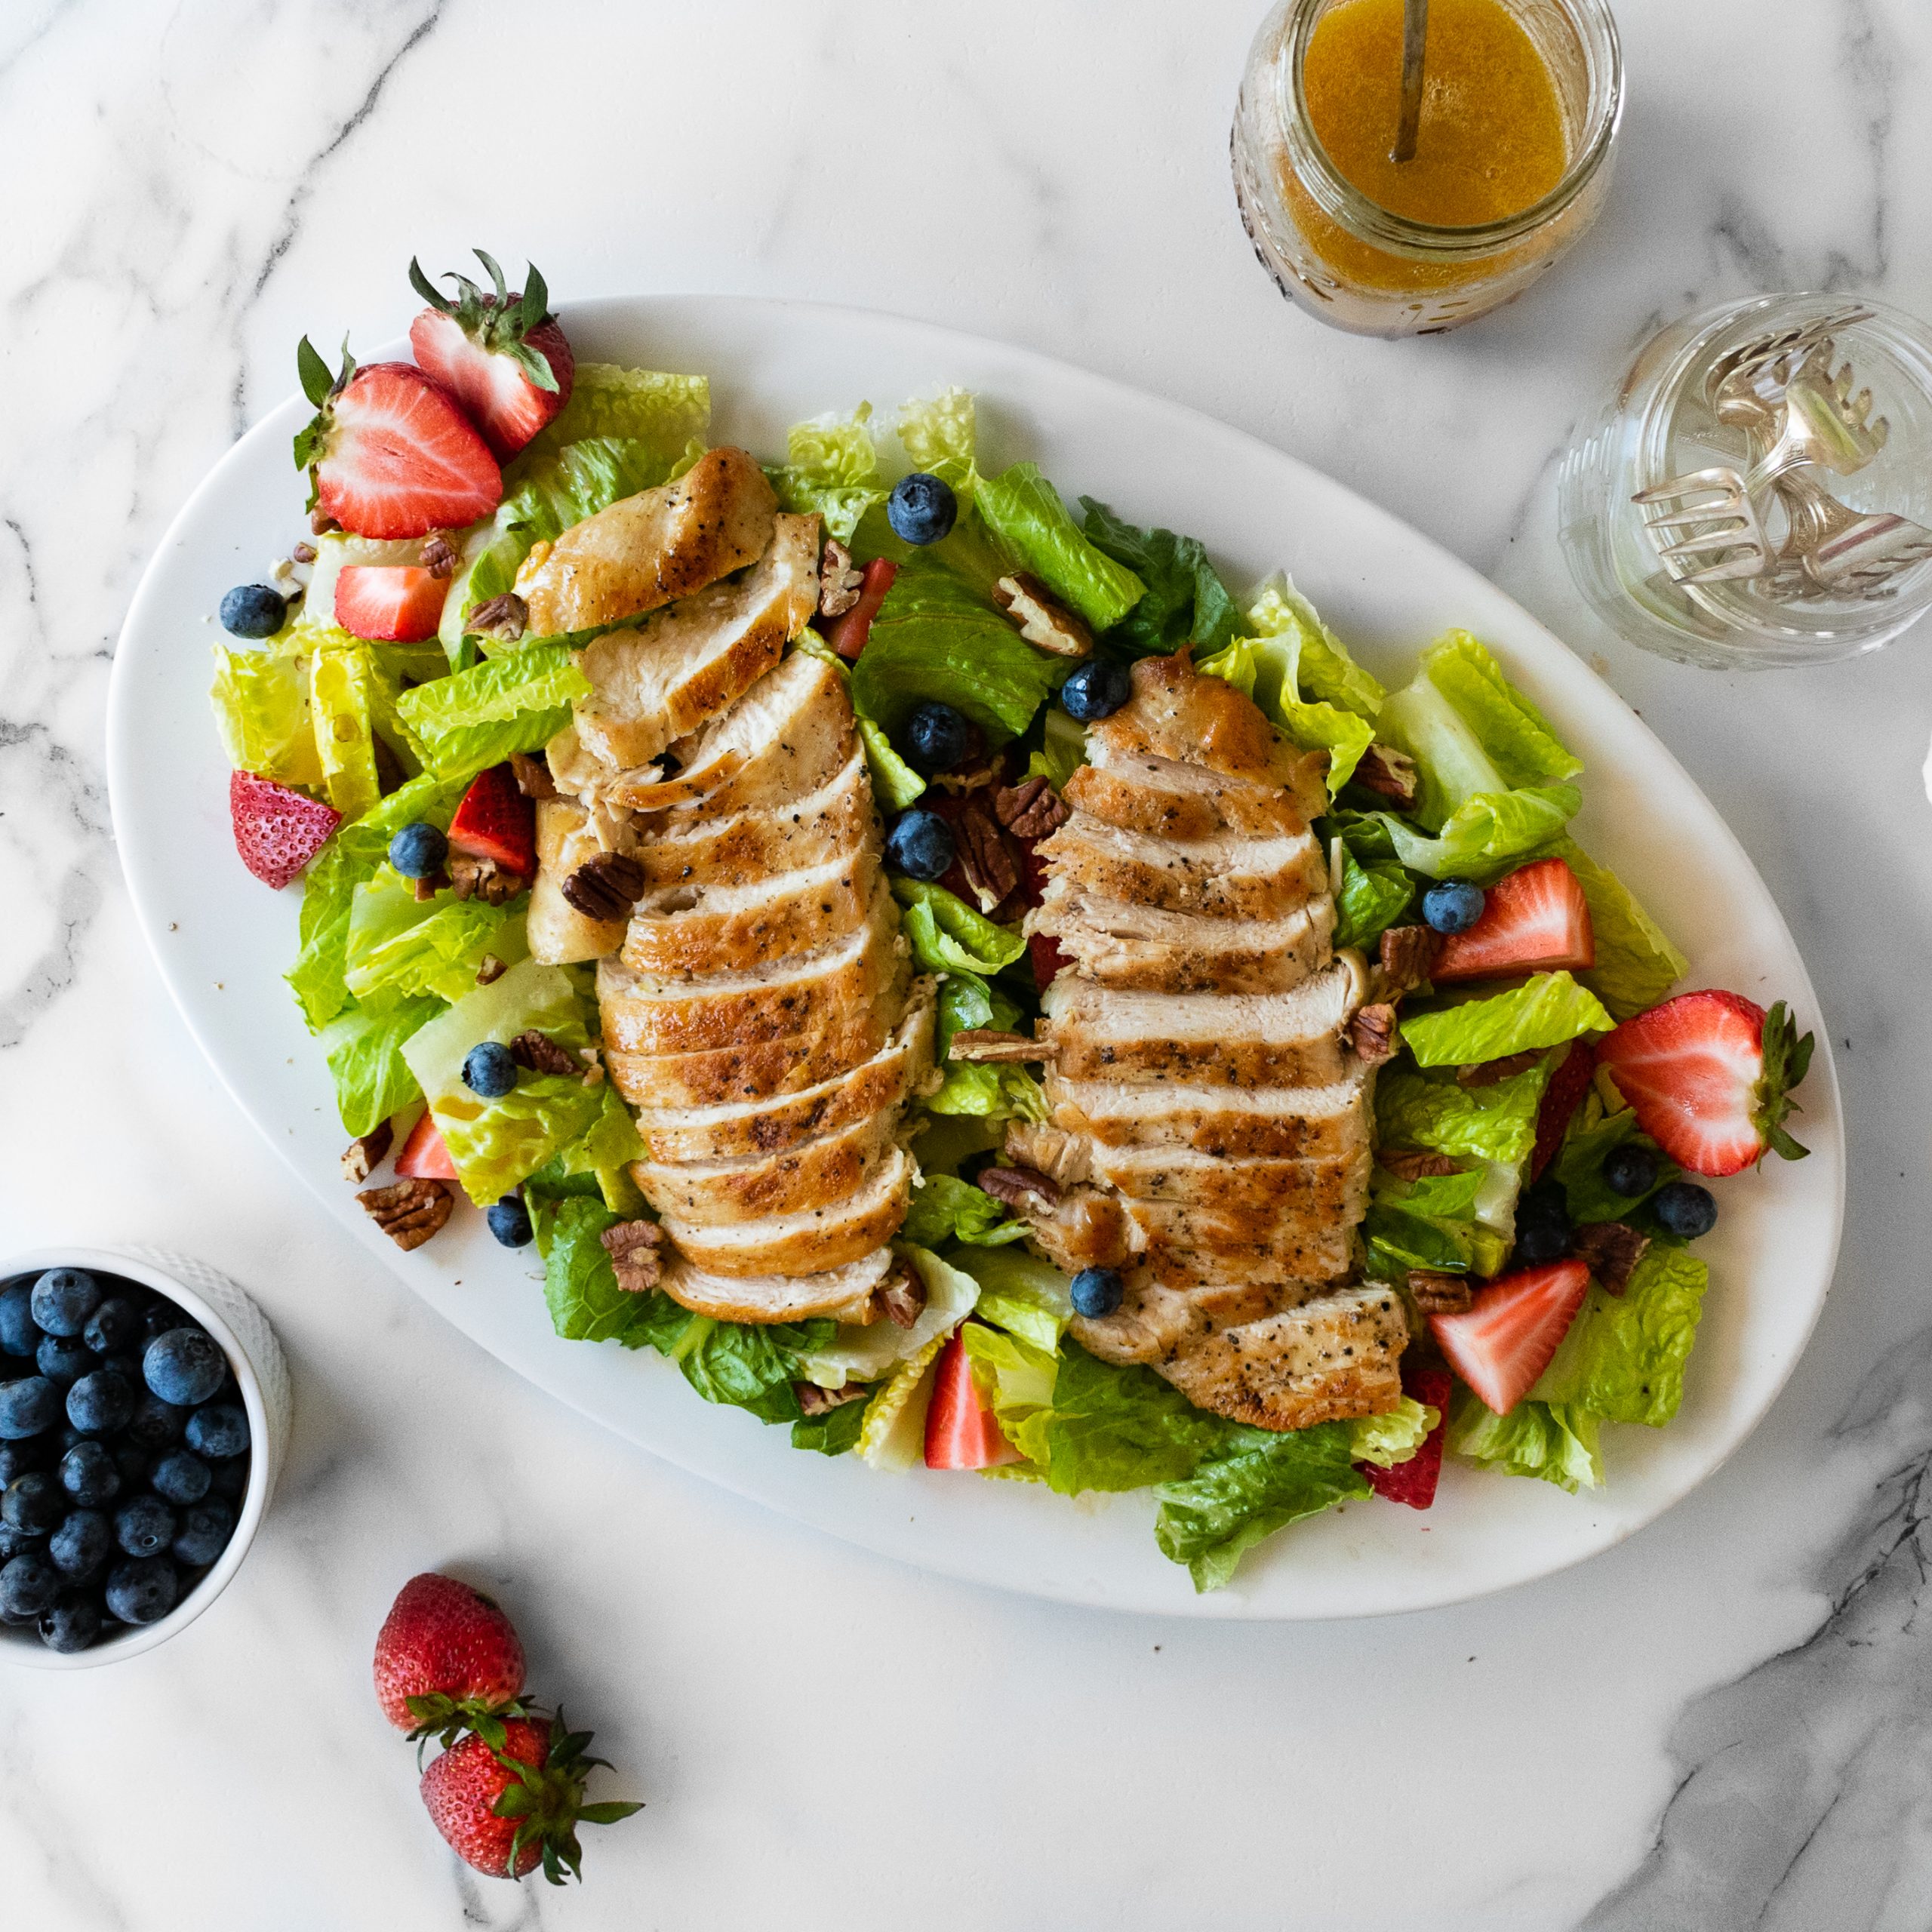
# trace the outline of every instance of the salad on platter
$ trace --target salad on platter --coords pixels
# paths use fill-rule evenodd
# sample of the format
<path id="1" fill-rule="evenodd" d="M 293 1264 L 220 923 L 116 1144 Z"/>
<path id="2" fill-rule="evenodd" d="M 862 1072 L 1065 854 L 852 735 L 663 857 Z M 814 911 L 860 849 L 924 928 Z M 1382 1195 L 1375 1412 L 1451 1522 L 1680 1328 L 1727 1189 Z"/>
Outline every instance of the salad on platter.
<path id="1" fill-rule="evenodd" d="M 1275 1530 L 1352 1500 L 1431 1506 L 1444 1458 L 1582 1491 L 1614 1472 L 1614 1423 L 1661 1428 L 1678 1413 L 1708 1280 L 1694 1245 L 1720 1211 L 1711 1180 L 1802 1149 L 1784 1124 L 1811 1051 L 1786 1012 L 1718 989 L 1674 993 L 1688 963 L 1626 887 L 1572 838 L 1582 765 L 1480 638 L 1457 630 L 1428 643 L 1395 689 L 1371 674 L 1282 573 L 1237 595 L 1197 534 L 1139 526 L 1107 500 L 1066 498 L 1032 462 L 982 469 L 972 396 L 954 389 L 879 415 L 864 401 L 792 427 L 782 451 L 712 444 L 706 377 L 577 361 L 534 268 L 519 291 L 483 256 L 489 285 L 421 274 L 411 363 L 297 358 L 315 417 L 295 440 L 310 526 L 263 582 L 227 594 L 213 691 L 239 857 L 266 885 L 302 890 L 290 990 L 331 1075 L 361 1204 L 405 1251 L 475 1210 L 506 1247 L 535 1247 L 557 1334 L 666 1355 L 699 1397 L 785 1426 L 796 1450 L 1041 1483 L 1054 1492 L 1149 1491 L 1158 1547 L 1211 1589 Z"/>

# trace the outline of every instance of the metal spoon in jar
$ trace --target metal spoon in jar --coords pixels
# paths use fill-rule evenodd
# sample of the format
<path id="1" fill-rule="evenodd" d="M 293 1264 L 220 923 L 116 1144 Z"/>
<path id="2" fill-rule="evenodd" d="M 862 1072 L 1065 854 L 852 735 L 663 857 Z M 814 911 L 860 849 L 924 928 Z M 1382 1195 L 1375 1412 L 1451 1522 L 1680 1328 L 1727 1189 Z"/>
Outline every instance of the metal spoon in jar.
<path id="1" fill-rule="evenodd" d="M 1401 164 L 1413 159 L 1416 153 L 1423 97 L 1428 0 L 1404 0 L 1403 54 L 1400 112 L 1397 137 L 1390 158 Z"/>

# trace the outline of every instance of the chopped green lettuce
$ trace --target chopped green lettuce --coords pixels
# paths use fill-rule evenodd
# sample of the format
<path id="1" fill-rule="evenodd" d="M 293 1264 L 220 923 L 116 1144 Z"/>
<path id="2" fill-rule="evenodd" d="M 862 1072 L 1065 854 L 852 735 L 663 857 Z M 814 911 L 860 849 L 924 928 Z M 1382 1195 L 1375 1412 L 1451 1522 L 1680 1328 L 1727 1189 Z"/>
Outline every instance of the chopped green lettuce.
<path id="1" fill-rule="evenodd" d="M 1341 841 L 1342 881 L 1336 898 L 1337 921 L 1332 943 L 1337 949 L 1346 947 L 1369 948 L 1383 931 L 1400 921 L 1414 897 L 1415 885 L 1404 868 L 1398 863 L 1359 863 L 1345 837 Z"/>
<path id="2" fill-rule="evenodd" d="M 1030 752 L 1026 777 L 1046 777 L 1056 792 L 1062 791 L 1075 772 L 1088 761 L 1084 729 L 1056 706 L 1042 713 L 1042 740 L 1040 747 Z"/>
<path id="3" fill-rule="evenodd" d="M 1014 463 L 997 475 L 980 479 L 975 500 L 986 524 L 1020 566 L 1037 577 L 1055 597 L 1097 630 L 1104 631 L 1121 621 L 1145 595 L 1146 586 L 1134 571 L 1097 548 L 1079 530 L 1054 487 L 1033 463 Z"/>
<path id="4" fill-rule="evenodd" d="M 217 646 L 214 653 L 217 671 L 210 693 L 223 749 L 232 768 L 285 785 L 316 792 L 324 789 L 324 773 L 318 750 L 309 677 L 301 659 L 286 650 L 229 651 Z"/>
<path id="5" fill-rule="evenodd" d="M 381 795 L 376 759 L 374 715 L 379 704 L 379 670 L 371 654 L 365 648 L 327 648 L 315 651 L 310 661 L 310 698 L 323 782 L 331 804 L 346 818 L 356 818 L 374 808 Z"/>
<path id="6" fill-rule="evenodd" d="M 1435 1408 L 1404 1395 L 1395 1408 L 1380 1414 L 1353 1418 L 1349 1424 L 1350 1458 L 1355 1463 L 1367 1462 L 1383 1468 L 1395 1467 L 1414 1458 L 1440 1417 Z"/>
<path id="7" fill-rule="evenodd" d="M 1020 1118 L 1037 1121 L 1046 1118 L 1045 1096 L 1038 1081 L 1023 1065 L 951 1060 L 949 1046 L 955 1032 L 974 1029 L 1013 1029 L 1020 1019 L 1020 1009 L 1003 992 L 976 974 L 949 968 L 940 990 L 936 1057 L 943 1077 L 940 1088 L 921 1103 L 929 1112 L 943 1116 L 971 1116 L 995 1120 Z"/>
<path id="8" fill-rule="evenodd" d="M 792 1447 L 829 1456 L 844 1454 L 857 1446 L 862 1434 L 868 1404 L 864 1401 L 846 1401 L 814 1416 L 803 1416 L 792 1425 L 790 1438 Z"/>
<path id="9" fill-rule="evenodd" d="M 971 1275 L 980 1285 L 976 1312 L 981 1320 L 1002 1328 L 1049 1354 L 1056 1352 L 1072 1316 L 1069 1278 L 1060 1271 L 1023 1248 L 1002 1247 L 975 1250 L 952 1257 L 954 1265 Z"/>
<path id="10" fill-rule="evenodd" d="M 533 1192 L 528 1203 L 544 1253 L 546 1301 L 556 1334 L 567 1340 L 626 1340 L 656 1297 L 638 1295 L 621 1288 L 600 1237 L 618 1218 L 596 1198 L 571 1195 L 557 1200 Z"/>
<path id="11" fill-rule="evenodd" d="M 1055 1420 L 1055 1362 L 1053 1354 L 1013 1334 L 975 1321 L 961 1332 L 975 1384 L 990 1402 L 1002 1434 L 1036 1470 L 1044 1470 L 1049 1452 L 1049 1435 Z"/>
<path id="12" fill-rule="evenodd" d="M 1327 750 L 1331 756 L 1327 783 L 1331 797 L 1340 794 L 1375 737 L 1372 719 L 1327 702 L 1305 702 L 1298 694 L 1297 665 L 1300 638 L 1291 633 L 1273 638 L 1241 638 L 1199 663 L 1201 672 L 1223 678 L 1254 699 L 1260 709 L 1299 749 Z"/>
<path id="13" fill-rule="evenodd" d="M 974 398 L 970 392 L 956 386 L 946 388 L 934 398 L 909 399 L 900 410 L 895 426 L 900 444 L 911 469 L 938 475 L 961 494 L 971 491 L 976 485 L 977 428 Z"/>
<path id="14" fill-rule="evenodd" d="M 1128 1491 L 1191 1476 L 1204 1457 L 1220 1447 L 1232 1425 L 1195 1407 L 1173 1384 L 1144 1366 L 1118 1367 L 1102 1362 L 1070 1341 L 1063 1345 L 1053 1395 L 1053 1414 L 1046 1463 L 1049 1485 L 1059 1494 Z"/>
<path id="15" fill-rule="evenodd" d="M 887 1379 L 878 1385 L 865 1405 L 857 1447 L 861 1460 L 874 1469 L 895 1473 L 912 1467 L 921 1459 L 925 1421 L 933 1387 L 932 1366 L 949 1337 L 940 1334 L 897 1366 Z"/>
<path id="16" fill-rule="evenodd" d="M 1603 1479 L 1598 1418 L 1586 1411 L 1526 1398 L 1504 1416 L 1497 1417 L 1467 1391 L 1462 1391 L 1453 1406 L 1444 1446 L 1453 1454 L 1508 1473 L 1548 1481 L 1572 1493 L 1600 1486 Z"/>
<path id="17" fill-rule="evenodd" d="M 644 1156 L 644 1146 L 628 1108 L 610 1085 L 601 1088 L 602 1108 L 583 1136 L 558 1152 L 525 1183 L 527 1198 L 537 1192 L 588 1195 L 599 1198 L 612 1212 L 629 1218 L 644 1211 L 644 1198 L 628 1171 L 628 1164 Z"/>
<path id="18" fill-rule="evenodd" d="M 1106 632 L 1109 643 L 1131 655 L 1166 654 L 1189 642 L 1203 656 L 1226 648 L 1241 632 L 1240 612 L 1198 540 L 1161 528 L 1143 529 L 1127 524 L 1104 504 L 1083 495 L 1085 536 L 1097 549 L 1138 577 L 1147 588 L 1128 615 Z"/>
<path id="19" fill-rule="evenodd" d="M 1589 906 L 1596 955 L 1595 967 L 1578 975 L 1617 1020 L 1629 1019 L 1660 1002 L 1688 970 L 1688 960 L 1616 875 L 1565 837 L 1554 848 L 1576 874 Z"/>
<path id="20" fill-rule="evenodd" d="M 573 700 L 589 694 L 591 687 L 568 644 L 555 643 L 527 646 L 402 694 L 396 708 L 420 740 L 427 765 L 440 775 L 472 774 L 515 753 L 540 750 L 570 721 Z"/>
<path id="21" fill-rule="evenodd" d="M 1629 1109 L 1605 1115 L 1593 1094 L 1574 1118 L 1549 1172 L 1564 1189 L 1567 1210 L 1573 1223 L 1590 1223 L 1630 1219 L 1657 1189 L 1679 1177 L 1681 1171 L 1656 1149 L 1654 1143 L 1638 1132 L 1635 1114 Z M 1657 1156 L 1657 1175 L 1652 1188 L 1641 1196 L 1625 1195 L 1611 1189 L 1603 1177 L 1603 1162 L 1614 1149 L 1632 1140 L 1651 1149 Z"/>
<path id="22" fill-rule="evenodd" d="M 431 998 L 408 998 L 377 1008 L 357 1007 L 342 1013 L 323 1029 L 321 1038 L 343 1128 L 353 1137 L 368 1134 L 404 1107 L 421 1097 L 420 1087 L 402 1056 L 401 1047 L 417 1030 L 443 1009 L 443 1001 Z"/>
<path id="23" fill-rule="evenodd" d="M 496 907 L 475 898 L 461 901 L 445 889 L 426 902 L 417 899 L 412 882 L 401 878 L 386 863 L 354 890 L 344 949 L 344 984 L 358 1001 L 378 995 L 433 995 L 447 1002 L 460 1000 L 475 988 L 477 974 L 486 952 L 507 958 L 528 949 L 521 943 L 522 898 Z M 513 919 L 518 922 L 515 941 L 502 936 L 501 929 Z"/>
<path id="24" fill-rule="evenodd" d="M 1611 1296 L 1596 1284 L 1531 1394 L 1536 1400 L 1612 1421 L 1661 1426 L 1675 1417 L 1681 1401 L 1685 1367 L 1695 1341 L 1708 1275 L 1706 1263 L 1684 1249 L 1654 1244 L 1642 1256 L 1621 1296 Z"/>
<path id="25" fill-rule="evenodd" d="M 709 429 L 710 396 L 706 378 L 580 361 L 576 365 L 570 401 L 521 454 L 514 469 L 528 472 L 567 445 L 588 438 L 617 439 L 644 445 L 653 464 L 663 472 L 652 481 L 664 481 L 679 465 L 694 441 L 701 441 Z"/>
<path id="26" fill-rule="evenodd" d="M 1000 1245 L 1024 1238 L 1029 1231 L 1027 1223 L 1012 1217 L 1005 1205 L 968 1182 L 952 1174 L 926 1174 L 915 1191 L 900 1234 L 904 1241 L 931 1248 L 954 1241 L 971 1245 Z"/>
<path id="27" fill-rule="evenodd" d="M 884 499 L 887 487 L 881 475 L 870 423 L 871 405 L 862 401 L 849 418 L 828 414 L 791 427 L 787 434 L 788 461 L 767 470 L 783 509 L 795 514 L 817 514 L 829 535 L 849 544 L 865 511 Z"/>
<path id="28" fill-rule="evenodd" d="M 1260 586 L 1251 596 L 1244 629 L 1257 637 L 1291 636 L 1297 641 L 1296 685 L 1308 700 L 1335 706 L 1373 719 L 1378 712 L 1386 693 L 1379 681 L 1359 664 L 1284 573 L 1277 572 Z"/>
<path id="29" fill-rule="evenodd" d="M 916 555 L 902 565 L 873 622 L 864 651 L 853 668 L 852 690 L 856 706 L 889 733 L 898 731 L 918 704 L 931 700 L 949 703 L 977 723 L 995 745 L 1020 734 L 1071 669 L 1069 662 L 1033 649 L 983 593 L 936 560 Z"/>
<path id="30" fill-rule="evenodd" d="M 920 1354 L 933 1340 L 950 1333 L 972 1310 L 980 1291 L 975 1278 L 910 1240 L 903 1251 L 925 1288 L 927 1300 L 910 1327 L 903 1329 L 888 1320 L 863 1325 L 844 1324 L 798 1356 L 798 1371 L 804 1378 L 823 1387 L 838 1389 L 852 1381 L 873 1383 L 891 1374 L 903 1361 Z"/>
<path id="31" fill-rule="evenodd" d="M 1596 997 L 1565 971 L 1535 974 L 1521 985 L 1503 993 L 1412 1015 L 1401 1022 L 1401 1038 L 1421 1067 L 1469 1066 L 1554 1046 L 1586 1033 L 1610 1031 L 1614 1023 Z"/>
<path id="32" fill-rule="evenodd" d="M 1472 1269 L 1477 1256 L 1468 1228 L 1445 1220 L 1440 1220 L 1412 1212 L 1400 1204 L 1379 1197 L 1371 1200 L 1361 1226 L 1372 1278 L 1401 1280 L 1411 1268 L 1441 1272 L 1465 1272 Z"/>
<path id="33" fill-rule="evenodd" d="M 920 968 L 931 973 L 967 972 L 978 975 L 993 974 L 1015 962 L 1026 949 L 1026 940 L 1017 931 L 997 924 L 937 884 L 894 875 L 891 888 L 904 910 L 904 928 Z"/>
<path id="34" fill-rule="evenodd" d="M 573 1054 L 589 1044 L 583 1007 L 565 970 L 525 959 L 487 986 L 477 988 L 415 1033 L 401 1049 L 427 1100 L 466 1191 L 478 1205 L 493 1204 L 589 1129 L 604 1108 L 603 1092 L 570 1075 L 524 1073 L 509 1095 L 485 1100 L 462 1080 L 463 1063 L 473 1047 L 488 1039 L 506 1044 L 528 1029 L 542 1032 Z"/>
<path id="35" fill-rule="evenodd" d="M 1541 1063 L 1485 1087 L 1463 1088 L 1447 1074 L 1426 1074 L 1400 1064 L 1384 1068 L 1378 1077 L 1375 1095 L 1378 1146 L 1432 1151 L 1456 1156 L 1473 1156 L 1509 1167 L 1520 1167 L 1534 1151 L 1537 1112 L 1548 1075 L 1546 1066 Z"/>
<path id="36" fill-rule="evenodd" d="M 891 811 L 903 811 L 915 801 L 926 790 L 925 780 L 900 757 L 884 729 L 869 717 L 857 714 L 856 719 L 875 796 Z"/>
<path id="37" fill-rule="evenodd" d="M 1467 878 L 1486 884 L 1530 860 L 1558 851 L 1565 842 L 1567 823 L 1580 807 L 1582 794 L 1574 785 L 1558 784 L 1470 795 L 1461 801 L 1433 836 L 1425 835 L 1404 819 L 1384 811 L 1361 815 L 1384 827 L 1395 856 L 1406 866 L 1432 878 Z"/>

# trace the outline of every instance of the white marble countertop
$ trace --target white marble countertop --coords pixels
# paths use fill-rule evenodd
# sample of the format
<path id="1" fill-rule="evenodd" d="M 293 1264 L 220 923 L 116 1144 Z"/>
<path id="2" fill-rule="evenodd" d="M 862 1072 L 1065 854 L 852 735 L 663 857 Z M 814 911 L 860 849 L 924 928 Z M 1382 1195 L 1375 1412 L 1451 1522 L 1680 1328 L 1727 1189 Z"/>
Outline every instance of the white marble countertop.
<path id="1" fill-rule="evenodd" d="M 1912 0 L 1623 0 L 1631 105 L 1608 212 L 1571 260 L 1518 307 L 1456 336 L 1397 346 L 1331 334 L 1285 305 L 1251 257 L 1229 190 L 1225 138 L 1237 72 L 1263 0 L 988 0 L 970 10 L 885 0 L 615 0 L 534 9 L 486 0 L 13 0 L 0 14 L 0 1231 L 5 1242 L 144 1241 L 195 1251 L 254 1289 L 287 1343 L 299 1412 L 281 1500 L 235 1586 L 181 1638 L 112 1670 L 0 1678 L 0 1850 L 9 1924 L 55 1932 L 382 1927 L 1236 1926 L 1906 1932 L 1930 1910 L 1932 1324 L 1926 1257 L 1932 815 L 1918 778 L 1932 715 L 1925 627 L 1862 663 L 1757 678 L 1680 669 L 1623 648 L 1589 618 L 1555 545 L 1554 466 L 1567 435 L 1649 329 L 1691 306 L 1758 290 L 1829 286 L 1932 314 L 1932 16 Z M 180 499 L 239 430 L 291 386 L 296 337 L 377 343 L 408 321 L 407 260 L 454 264 L 474 242 L 540 263 L 558 294 L 713 288 L 853 300 L 1025 341 L 1239 423 L 1384 503 L 1494 576 L 1606 672 L 1725 811 L 1786 911 L 1829 1014 L 1850 1121 L 1850 1209 L 1838 1281 L 1812 1348 L 1770 1418 L 1729 1467 L 1647 1533 L 1584 1567 L 1491 1602 L 1374 1624 L 1296 1627 L 1157 1622 L 1080 1612 L 928 1580 L 773 1518 L 607 1438 L 438 1323 L 325 1219 L 229 1103 L 172 1012 L 133 926 L 106 822 L 101 724 L 113 638 L 144 559 Z M 447 1854 L 413 1798 L 412 1754 L 383 1726 L 368 1688 L 372 1633 L 404 1577 L 447 1563 L 502 1592 L 523 1628 L 539 1684 L 589 1721 L 647 1811 L 591 1842 L 580 1894 L 479 1880 Z"/>

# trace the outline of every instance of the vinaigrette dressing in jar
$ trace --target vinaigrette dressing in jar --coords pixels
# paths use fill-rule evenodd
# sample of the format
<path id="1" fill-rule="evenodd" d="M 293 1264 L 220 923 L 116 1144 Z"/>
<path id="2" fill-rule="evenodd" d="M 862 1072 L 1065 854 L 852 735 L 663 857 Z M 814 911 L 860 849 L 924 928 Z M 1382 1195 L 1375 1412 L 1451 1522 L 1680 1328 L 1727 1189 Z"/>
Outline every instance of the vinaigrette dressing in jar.
<path id="1" fill-rule="evenodd" d="M 1615 29 L 1603 0 L 1431 0 L 1423 102 L 1415 157 L 1392 160 L 1400 103 L 1404 0 L 1282 0 L 1257 35 L 1238 106 L 1232 141 L 1237 195 L 1256 251 L 1287 294 L 1327 321 L 1358 332 L 1388 335 L 1436 332 L 1487 312 L 1520 294 L 1584 231 L 1602 203 L 1621 103 L 1620 61 Z"/>

